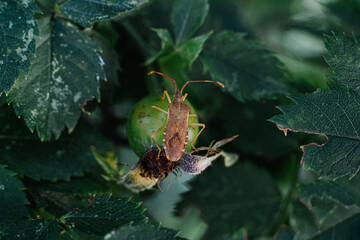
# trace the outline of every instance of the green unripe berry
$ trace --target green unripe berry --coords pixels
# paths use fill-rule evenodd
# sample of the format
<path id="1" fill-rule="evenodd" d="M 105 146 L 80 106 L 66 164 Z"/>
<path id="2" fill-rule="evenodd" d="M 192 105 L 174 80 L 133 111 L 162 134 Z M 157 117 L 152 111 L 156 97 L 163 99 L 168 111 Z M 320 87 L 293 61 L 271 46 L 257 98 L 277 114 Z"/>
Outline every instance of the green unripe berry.
<path id="1" fill-rule="evenodd" d="M 137 155 L 140 156 L 145 152 L 145 150 L 151 146 L 155 146 L 154 142 L 152 141 L 151 136 L 155 131 L 166 124 L 168 115 L 156 109 L 151 109 L 150 114 L 146 117 L 140 115 L 147 113 L 151 106 L 156 106 L 166 111 L 168 110 L 168 102 L 167 98 L 162 99 L 162 93 L 157 95 L 151 95 L 144 98 L 137 103 L 129 114 L 127 122 L 127 135 L 129 143 L 132 148 Z M 190 144 L 197 134 L 199 130 L 199 127 L 194 127 L 188 126 L 188 143 L 185 151 L 190 152 L 191 148 Z M 157 133 L 154 137 L 155 140 L 159 146 L 159 147 L 163 147 L 163 137 L 164 129 Z M 197 114 L 189 101 L 185 100 L 185 104 L 189 105 L 191 107 L 190 114 Z M 198 119 L 194 117 L 191 117 L 188 119 L 189 123 L 198 123 Z"/>

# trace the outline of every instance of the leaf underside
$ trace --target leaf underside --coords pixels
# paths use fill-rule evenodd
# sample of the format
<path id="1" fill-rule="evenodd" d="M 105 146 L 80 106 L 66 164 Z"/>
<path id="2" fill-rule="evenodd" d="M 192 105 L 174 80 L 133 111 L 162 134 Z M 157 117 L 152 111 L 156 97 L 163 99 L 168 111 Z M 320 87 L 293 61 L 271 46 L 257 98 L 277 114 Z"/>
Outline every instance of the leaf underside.
<path id="1" fill-rule="evenodd" d="M 13 85 L 16 78 L 18 78 L 20 70 L 27 75 L 30 65 L 29 55 L 35 53 L 35 35 L 38 35 L 39 33 L 33 12 L 38 10 L 35 3 L 31 0 L 27 1 L 6 0 L 0 2 L 0 43 L 1 41 L 0 50 L 0 91 L 4 90 L 7 94 Z"/>

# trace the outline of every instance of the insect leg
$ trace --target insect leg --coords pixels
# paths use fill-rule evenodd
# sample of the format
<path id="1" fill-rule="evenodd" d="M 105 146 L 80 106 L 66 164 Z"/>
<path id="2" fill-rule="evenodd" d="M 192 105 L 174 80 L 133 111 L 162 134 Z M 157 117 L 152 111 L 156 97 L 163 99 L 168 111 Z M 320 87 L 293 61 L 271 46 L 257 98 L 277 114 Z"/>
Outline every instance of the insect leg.
<path id="1" fill-rule="evenodd" d="M 154 136 L 162 130 L 162 129 L 166 126 L 164 125 L 159 128 L 159 129 L 152 133 L 151 138 L 154 143 L 158 149 L 159 150 L 157 159 L 159 158 L 161 151 L 161 149 L 156 142 L 154 138 Z"/>
<path id="2" fill-rule="evenodd" d="M 185 101 L 185 100 L 188 95 L 187 92 L 183 97 L 183 101 Z"/>
<path id="3" fill-rule="evenodd" d="M 152 108 L 156 109 L 166 114 L 168 114 L 168 112 L 158 107 L 153 105 L 153 106 L 150 107 L 147 113 L 143 114 L 145 113 L 140 113 L 140 116 L 143 117 L 148 116 L 149 115 Z"/>
<path id="4" fill-rule="evenodd" d="M 188 118 L 191 117 L 197 118 L 197 115 L 195 114 L 190 114 L 189 113 Z"/>
<path id="5" fill-rule="evenodd" d="M 199 136 L 201 133 L 205 128 L 205 124 L 201 123 L 190 123 L 187 125 L 192 126 L 197 126 L 202 127 L 196 136 L 191 142 L 190 144 L 192 147 L 192 149 L 193 147 L 196 151 L 197 149 L 193 144 Z"/>
<path id="6" fill-rule="evenodd" d="M 164 92 L 162 99 L 163 101 L 165 99 L 165 95 L 166 96 L 169 103 L 171 103 L 171 100 L 167 91 L 165 89 Z"/>

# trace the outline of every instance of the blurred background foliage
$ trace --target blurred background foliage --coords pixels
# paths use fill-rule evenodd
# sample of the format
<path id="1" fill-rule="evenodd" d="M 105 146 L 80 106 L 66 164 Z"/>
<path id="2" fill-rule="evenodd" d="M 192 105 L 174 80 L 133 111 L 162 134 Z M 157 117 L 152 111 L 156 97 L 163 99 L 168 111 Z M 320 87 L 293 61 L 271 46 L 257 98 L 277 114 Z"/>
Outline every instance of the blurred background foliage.
<path id="1" fill-rule="evenodd" d="M 204 8 L 196 10 L 204 13 L 203 23 L 197 31 L 189 35 L 188 40 L 203 35 L 204 51 L 191 56 L 185 55 L 181 44 L 186 40 L 179 39 L 171 19 L 174 8 L 182 1 L 170 0 L 152 0 L 136 9 L 111 20 L 96 23 L 88 34 L 101 46 L 107 82 L 101 82 L 101 102 L 88 102 L 85 109 L 93 113 L 90 117 L 83 113 L 73 135 L 68 136 L 62 135 L 58 141 L 23 147 L 15 138 L 11 144 L 5 142 L 1 148 L 1 162 L 17 173 L 25 187 L 31 216 L 49 219 L 62 216 L 72 209 L 86 206 L 92 194 L 103 195 L 112 191 L 114 198 L 133 196 L 135 201 L 141 201 L 146 209 L 145 215 L 152 221 L 161 222 L 163 227 L 180 230 L 179 236 L 190 239 L 275 239 L 326 239 L 330 231 L 342 233 L 354 231 L 346 221 L 359 225 L 359 218 L 349 219 L 360 212 L 356 204 L 339 200 L 337 196 L 327 197 L 320 193 L 315 198 L 310 191 L 300 191 L 299 187 L 314 181 L 316 173 L 303 170 L 300 163 L 302 154 L 300 146 L 310 142 L 324 143 L 325 138 L 307 134 L 289 132 L 287 136 L 268 120 L 273 116 L 280 113 L 276 106 L 291 103 L 285 95 L 310 92 L 326 87 L 328 68 L 322 56 L 327 54 L 321 35 L 332 32 L 359 32 L 360 12 L 360 2 L 356 0 L 249 0 L 198 1 L 204 3 Z M 177 80 L 178 86 L 190 79 L 214 79 L 229 74 L 210 62 L 209 55 L 232 50 L 228 44 L 218 45 L 216 50 L 209 44 L 225 30 L 243 46 L 252 46 L 249 51 L 259 47 L 265 52 L 254 52 L 254 61 L 250 54 L 230 66 L 247 79 L 247 86 L 251 85 L 255 79 L 274 74 L 274 84 L 265 89 L 257 85 L 251 90 L 260 92 L 248 97 L 233 85 L 224 90 L 209 84 L 194 84 L 186 88 L 188 99 L 195 108 L 201 122 L 207 125 L 196 146 L 207 146 L 213 141 L 239 134 L 238 138 L 224 148 L 227 152 L 238 153 L 240 160 L 230 167 L 224 167 L 223 160 L 218 160 L 203 173 L 195 177 L 186 175 L 172 179 L 168 191 L 162 192 L 156 188 L 138 193 L 132 192 L 116 182 L 116 174 L 104 171 L 93 158 L 89 145 L 93 146 L 106 161 L 115 163 L 117 171 L 124 175 L 138 159 L 127 144 L 126 123 L 128 112 L 142 98 L 150 94 L 161 93 L 165 89 L 173 93 L 172 83 L 157 76 L 147 76 L 148 71 L 157 70 Z M 69 163 L 61 161 L 54 166 L 44 166 L 47 156 L 54 153 L 61 155 L 65 147 Z M 3 129 L 3 135 L 14 127 L 20 134 L 32 136 L 26 129 L 22 120 L 5 120 L 13 124 Z M 246 76 L 241 66 L 248 62 L 260 76 Z M 2 99 L 2 120 L 11 116 L 3 94 Z M 348 187 L 359 184 L 356 178 L 351 183 L 343 179 L 337 180 L 337 184 Z M 12 158 L 24 159 L 28 152 L 32 158 L 28 161 L 31 167 L 26 162 L 18 163 Z M 5 154 L 8 149 L 17 146 L 22 149 L 19 153 Z M 78 146 L 71 144 L 62 145 L 61 141 L 77 141 Z M 98 239 L 82 233 L 77 233 L 84 239 Z M 60 171 L 55 178 L 48 170 Z M 168 179 L 160 185 L 165 189 L 168 183 Z M 246 33 L 241 37 L 231 35 L 236 33 Z M 329 186 L 324 184 L 321 189 L 326 192 Z M 105 140 L 101 140 L 95 134 L 102 134 Z M 69 237 L 67 233 L 62 235 L 63 240 Z M 34 149 L 38 149 L 38 154 L 30 153 Z M 81 161 L 85 156 L 93 160 Z M 169 35 L 161 31 L 157 29 L 166 29 Z M 61 171 L 70 166 L 72 170 Z"/>

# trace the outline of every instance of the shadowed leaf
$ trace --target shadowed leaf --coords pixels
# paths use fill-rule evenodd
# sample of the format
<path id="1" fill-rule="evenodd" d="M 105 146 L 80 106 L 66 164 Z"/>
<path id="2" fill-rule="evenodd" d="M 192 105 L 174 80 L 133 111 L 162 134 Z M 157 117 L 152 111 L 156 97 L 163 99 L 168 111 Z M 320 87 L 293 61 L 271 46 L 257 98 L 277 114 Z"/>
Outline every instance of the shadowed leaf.
<path id="1" fill-rule="evenodd" d="M 65 4 L 61 5 L 60 10 L 65 15 L 71 20 L 85 27 L 89 27 L 92 23 L 110 18 L 119 15 L 124 12 L 128 11 L 136 7 L 145 2 L 145 0 L 100 0 L 96 1 L 86 0 L 70 0 L 65 2 Z"/>
<path id="2" fill-rule="evenodd" d="M 14 114 L 6 109 L 7 107 L 2 107 L 0 113 L 0 123 L 3 126 L 0 131 L 0 153 L 1 157 L 0 162 L 6 163 L 10 168 L 20 174 L 36 180 L 43 179 L 53 181 L 60 180 L 69 180 L 71 176 L 79 176 L 84 174 L 84 172 L 94 168 L 97 164 L 92 154 L 90 147 L 95 146 L 102 151 L 108 151 L 112 149 L 112 143 L 92 128 L 83 123 L 79 125 L 78 129 L 71 135 L 67 135 L 58 140 L 44 143 L 39 140 L 35 135 L 28 132 L 25 125 L 21 120 L 16 118 Z"/>
<path id="3" fill-rule="evenodd" d="M 257 169 L 256 167 L 248 163 L 235 163 L 232 167 L 226 168 L 218 163 L 213 163 L 213 167 L 207 169 L 202 175 L 198 177 L 191 183 L 192 190 L 184 194 L 185 201 L 180 204 L 180 209 L 190 204 L 194 204 L 200 208 L 205 219 L 209 226 L 209 230 L 207 236 L 211 239 L 218 239 L 219 236 L 226 234 L 231 234 L 242 227 L 245 227 L 248 231 L 249 236 L 260 234 L 269 226 L 269 222 L 274 220 L 280 208 L 281 198 L 280 192 L 272 179 L 265 171 Z M 263 191 L 257 191 L 260 187 Z"/>
<path id="4" fill-rule="evenodd" d="M 226 86 L 225 90 L 229 92 L 233 96 L 240 101 L 251 100 L 258 100 L 262 98 L 273 98 L 278 95 L 287 94 L 289 90 L 285 82 L 286 78 L 283 65 L 271 52 L 262 47 L 255 40 L 248 40 L 244 38 L 245 34 L 241 33 L 236 33 L 228 31 L 223 31 L 210 38 L 206 43 L 202 54 L 200 58 L 202 60 L 205 70 L 209 72 L 213 80 L 222 82 Z"/>
<path id="5" fill-rule="evenodd" d="M 16 174 L 10 170 L 6 169 L 4 165 L 0 164 L 0 213 L 1 211 L 0 218 L 0 238 L 2 233 L 7 226 L 13 223 L 18 220 L 20 220 L 25 216 L 29 215 L 28 209 L 24 206 L 28 204 L 24 191 L 22 192 L 25 188 L 19 180 L 15 178 Z"/>
<path id="6" fill-rule="evenodd" d="M 111 194 L 94 199 L 92 205 L 85 209 L 81 211 L 72 211 L 62 217 L 62 221 L 63 221 L 71 225 L 71 227 L 87 233 L 90 233 L 99 235 L 103 235 L 118 227 L 131 222 L 140 222 L 145 220 L 146 218 L 143 214 L 145 208 L 139 208 L 140 204 L 141 203 L 131 202 L 129 198 L 122 198 L 110 200 Z"/>
<path id="7" fill-rule="evenodd" d="M 118 240 L 116 239 L 130 240 L 134 239 L 139 240 L 146 240 L 150 239 L 163 240 L 174 240 L 178 239 L 179 240 L 184 238 L 177 237 L 178 232 L 174 230 L 160 227 L 160 225 L 156 223 L 142 223 L 138 224 L 124 225 L 123 226 L 105 235 L 104 239 L 109 240 Z"/>
<path id="8" fill-rule="evenodd" d="M 207 0 L 177 0 L 174 5 L 173 10 L 171 16 L 171 21 L 173 25 L 176 37 L 176 44 L 179 45 L 191 38 L 192 36 L 198 29 L 203 23 L 207 14 L 209 10 L 209 5 Z"/>
<path id="9" fill-rule="evenodd" d="M 60 230 L 58 222 L 54 220 L 26 220 L 16 224 L 16 225 L 7 230 L 7 231 L 2 239 L 7 240 L 17 239 L 22 240 L 34 240 L 32 239 L 41 240 L 60 240 Z"/>

